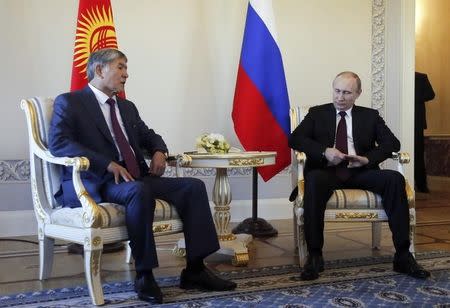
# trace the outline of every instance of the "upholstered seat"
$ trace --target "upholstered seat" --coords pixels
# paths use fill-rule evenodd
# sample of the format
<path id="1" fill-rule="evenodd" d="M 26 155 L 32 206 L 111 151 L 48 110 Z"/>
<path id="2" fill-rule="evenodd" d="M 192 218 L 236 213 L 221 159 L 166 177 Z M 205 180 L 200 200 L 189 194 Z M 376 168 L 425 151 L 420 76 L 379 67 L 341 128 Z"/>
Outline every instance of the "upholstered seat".
<path id="1" fill-rule="evenodd" d="M 53 209 L 50 213 L 50 222 L 53 224 L 63 225 L 73 227 L 83 228 L 83 214 L 84 212 L 82 207 L 75 208 L 61 207 Z M 100 214 L 102 218 L 102 225 L 107 228 L 121 226 L 125 225 L 125 207 L 121 205 L 113 203 L 99 203 Z M 179 224 L 178 214 L 171 205 L 163 200 L 156 199 L 155 215 L 153 228 L 161 228 L 156 226 L 167 224 L 169 221 L 173 226 Z"/>
<path id="2" fill-rule="evenodd" d="M 81 172 L 89 169 L 89 161 L 83 157 L 55 157 L 47 150 L 47 143 L 48 129 L 53 110 L 53 98 L 32 98 L 21 101 L 21 107 L 26 115 L 29 139 L 30 157 L 31 185 L 34 209 L 38 224 L 39 256 L 40 262 L 39 276 L 41 280 L 50 277 L 53 260 L 54 239 L 60 239 L 84 245 L 84 265 L 86 278 L 90 296 L 95 305 L 104 305 L 104 299 L 100 276 L 101 264 L 101 257 L 104 244 L 128 240 L 127 229 L 125 225 L 125 207 L 119 204 L 107 203 L 97 204 L 90 196 L 86 190 L 80 177 Z M 183 226 L 174 207 L 162 200 L 156 200 L 155 217 L 153 227 L 154 236 L 176 233 L 182 231 Z M 61 177 L 61 166 L 73 166 L 73 177 L 74 187 L 82 207 L 74 208 L 62 208 L 53 197 L 55 192 L 59 189 Z M 131 252 L 128 247 L 127 260 L 130 259 Z"/>
<path id="3" fill-rule="evenodd" d="M 372 225 L 372 248 L 380 248 L 381 240 L 381 223 L 387 221 L 387 216 L 383 208 L 381 196 L 370 191 L 357 189 L 339 189 L 334 191 L 327 203 L 324 218 L 325 222 L 329 221 L 338 222 L 370 222 Z M 294 201 L 294 239 L 295 245 L 298 249 L 299 261 L 301 267 L 306 262 L 307 252 L 304 235 L 303 208 L 304 184 L 303 170 L 307 158 L 304 152 L 293 151 L 292 168 L 292 188 L 298 187 L 298 194 Z M 413 191 L 407 182 L 405 189 L 406 189 L 409 204 L 411 252 L 414 253 L 414 237 L 416 220 Z M 309 111 L 309 106 L 302 106 L 290 108 L 291 132 L 297 127 Z M 397 161 L 397 170 L 403 174 L 403 164 L 409 163 L 409 156 L 405 153 L 393 153 L 392 158 Z"/>

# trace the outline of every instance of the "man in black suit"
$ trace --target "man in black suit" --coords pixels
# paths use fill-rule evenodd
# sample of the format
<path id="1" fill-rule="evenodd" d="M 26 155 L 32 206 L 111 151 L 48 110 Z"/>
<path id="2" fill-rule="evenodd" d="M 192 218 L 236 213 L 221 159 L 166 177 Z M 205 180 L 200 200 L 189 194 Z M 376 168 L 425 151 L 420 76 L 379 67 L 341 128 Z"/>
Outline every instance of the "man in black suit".
<path id="1" fill-rule="evenodd" d="M 205 267 L 203 259 L 220 248 L 211 214 L 205 185 L 201 180 L 192 178 L 169 178 L 161 177 L 166 167 L 167 147 L 161 136 L 157 134 L 142 121 L 136 107 L 132 102 L 117 96 L 123 89 L 128 76 L 126 55 L 116 49 L 104 49 L 91 53 L 87 66 L 88 85 L 80 91 L 62 94 L 55 99 L 54 110 L 49 133 L 49 149 L 54 156 L 86 156 L 90 162 L 90 169 L 81 175 L 86 188 L 96 202 L 111 202 L 126 205 L 126 222 L 136 270 L 135 290 L 141 300 L 163 302 L 163 295 L 153 276 L 152 269 L 158 266 L 157 256 L 152 227 L 156 197 L 174 204 L 183 223 L 187 254 L 187 267 L 181 272 L 180 287 L 186 289 L 198 288 L 219 291 L 235 289 L 236 284 L 218 277 Z M 76 207 L 81 206 L 75 194 L 70 170 L 66 168 L 63 173 L 61 189 L 55 196 L 63 206 Z M 145 162 L 142 149 L 151 154 L 152 158 L 149 168 Z"/>
<path id="2" fill-rule="evenodd" d="M 426 74 L 415 72 L 415 127 L 414 131 L 415 133 L 414 166 L 415 186 L 417 191 L 428 193 L 429 191 L 427 183 L 424 155 L 424 131 L 427 127 L 426 118 L 426 109 L 425 102 L 432 100 L 436 96 Z"/>
<path id="3" fill-rule="evenodd" d="M 308 258 L 301 274 L 303 280 L 317 279 L 325 267 L 322 255 L 324 220 L 324 213 L 327 201 L 331 196 L 333 190 L 341 188 L 353 188 L 369 190 L 381 195 L 392 233 L 396 251 L 393 266 L 394 270 L 418 278 L 425 278 L 429 276 L 428 272 L 418 265 L 409 250 L 409 213 L 404 178 L 399 172 L 391 170 L 380 170 L 378 164 L 390 157 L 392 152 L 400 150 L 400 143 L 387 126 L 376 110 L 354 105 L 362 91 L 360 78 L 354 72 L 342 72 L 333 80 L 333 103 L 312 107 L 304 119 L 289 138 L 289 146 L 296 150 L 305 152 L 307 157 L 305 169 L 304 220 L 305 236 L 308 252 Z"/>

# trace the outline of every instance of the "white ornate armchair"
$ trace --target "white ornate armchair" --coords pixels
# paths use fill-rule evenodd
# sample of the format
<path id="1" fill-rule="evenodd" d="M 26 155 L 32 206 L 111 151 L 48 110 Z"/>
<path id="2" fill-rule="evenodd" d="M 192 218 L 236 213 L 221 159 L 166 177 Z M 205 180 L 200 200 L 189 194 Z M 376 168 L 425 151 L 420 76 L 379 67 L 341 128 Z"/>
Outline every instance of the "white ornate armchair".
<path id="1" fill-rule="evenodd" d="M 120 241 L 126 241 L 128 237 L 125 225 L 125 210 L 122 205 L 110 203 L 103 203 L 97 204 L 86 191 L 80 177 L 80 172 L 89 169 L 89 160 L 84 157 L 54 157 L 47 148 L 48 129 L 53 109 L 53 98 L 32 98 L 21 100 L 21 107 L 26 115 L 29 139 L 31 182 L 33 204 L 38 226 L 39 254 L 39 279 L 43 280 L 49 277 L 52 271 L 54 239 L 60 239 L 84 245 L 84 265 L 86 278 L 90 296 L 94 305 L 103 305 L 104 301 L 100 272 L 101 268 L 101 257 L 104 244 Z M 154 235 L 157 236 L 175 233 L 182 231 L 182 225 L 174 208 L 164 200 L 157 200 L 153 228 Z M 53 195 L 59 188 L 60 182 L 61 166 L 73 166 L 73 179 L 75 190 L 82 205 L 80 208 L 62 208 L 56 202 Z M 131 253 L 128 247 L 127 261 L 129 261 Z"/>
<path id="2" fill-rule="evenodd" d="M 370 222 L 372 225 L 372 249 L 380 248 L 382 222 L 387 221 L 387 216 L 383 208 L 381 196 L 367 190 L 353 189 L 340 189 L 335 191 L 327 203 L 325 213 L 325 222 Z M 294 238 L 295 246 L 298 250 L 299 260 L 300 267 L 306 262 L 307 252 L 304 235 L 303 214 L 304 179 L 303 174 L 304 165 L 307 158 L 304 152 L 293 151 L 292 166 L 292 188 L 298 187 L 298 194 L 293 203 L 294 217 Z M 409 207 L 410 223 L 410 252 L 414 254 L 414 238 L 416 221 L 414 195 L 410 185 L 406 182 L 406 189 Z M 291 132 L 298 126 L 308 112 L 311 106 L 299 106 L 290 108 Z M 403 174 L 403 164 L 409 163 L 410 159 L 408 153 L 399 153 L 392 154 L 392 159 L 397 161 L 397 170 Z"/>

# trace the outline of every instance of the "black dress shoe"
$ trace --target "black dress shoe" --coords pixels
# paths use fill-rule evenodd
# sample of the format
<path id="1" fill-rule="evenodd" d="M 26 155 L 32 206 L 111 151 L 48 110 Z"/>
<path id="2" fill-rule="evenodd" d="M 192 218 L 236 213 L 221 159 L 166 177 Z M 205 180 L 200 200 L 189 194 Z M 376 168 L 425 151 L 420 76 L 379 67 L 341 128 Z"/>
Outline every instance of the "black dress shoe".
<path id="1" fill-rule="evenodd" d="M 211 270 L 205 267 L 203 269 L 197 272 L 188 271 L 185 269 L 183 269 L 180 277 L 180 288 L 185 289 L 195 289 L 215 291 L 227 291 L 235 289 L 238 285 L 236 283 L 228 280 L 223 279 L 215 275 Z"/>
<path id="2" fill-rule="evenodd" d="M 394 257 L 393 268 L 393 270 L 397 272 L 406 274 L 412 277 L 419 279 L 425 279 L 430 276 L 430 272 L 426 270 L 421 266 L 418 264 L 410 252 L 405 257 L 401 258 Z"/>
<path id="3" fill-rule="evenodd" d="M 318 278 L 319 277 L 319 273 L 324 271 L 324 261 L 322 256 L 320 255 L 308 255 L 307 261 L 306 262 L 301 273 L 301 279 L 304 280 L 314 280 Z"/>
<path id="4" fill-rule="evenodd" d="M 145 275 L 139 278 L 135 279 L 134 289 L 137 294 L 139 299 L 148 302 L 155 302 L 159 304 L 163 304 L 163 295 L 160 288 L 155 281 L 154 277 Z"/>

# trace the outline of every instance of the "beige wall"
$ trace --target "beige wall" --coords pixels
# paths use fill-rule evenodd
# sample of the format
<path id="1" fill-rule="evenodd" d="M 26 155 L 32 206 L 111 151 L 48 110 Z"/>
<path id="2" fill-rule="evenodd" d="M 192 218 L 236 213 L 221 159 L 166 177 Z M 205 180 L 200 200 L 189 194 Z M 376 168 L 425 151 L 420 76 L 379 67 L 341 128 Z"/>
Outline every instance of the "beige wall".
<path id="1" fill-rule="evenodd" d="M 426 135 L 445 135 L 450 136 L 450 88 L 449 84 L 450 76 L 450 0 L 416 0 L 416 71 L 427 73 L 436 95 L 433 101 L 426 103 L 428 128 L 425 132 Z"/>
<path id="2" fill-rule="evenodd" d="M 195 137 L 204 132 L 222 132 L 234 146 L 239 146 L 230 117 L 248 0 L 158 0 L 146 1 L 130 0 L 124 1 L 112 0 L 113 10 L 119 46 L 127 55 L 130 76 L 126 88 L 127 97 L 136 103 L 143 119 L 164 136 L 171 152 L 193 150 Z M 274 10 L 279 40 L 284 61 L 291 104 L 317 104 L 331 101 L 331 79 L 341 70 L 354 70 L 362 76 L 364 89 L 358 104 L 371 106 L 371 18 L 372 0 L 274 0 Z M 0 149 L 0 159 L 28 158 L 24 116 L 18 106 L 19 100 L 24 97 L 35 96 L 54 96 L 69 89 L 78 0 L 0 0 L 0 31 L 4 48 L 0 48 L 0 54 L 4 67 L 0 84 L 3 102 L 3 118 L 0 122 L 0 142 L 11 146 Z"/>

